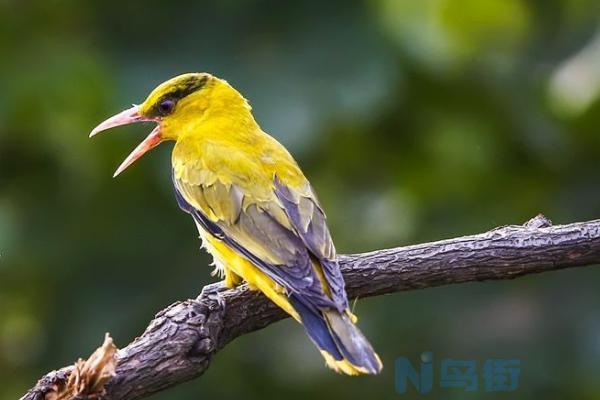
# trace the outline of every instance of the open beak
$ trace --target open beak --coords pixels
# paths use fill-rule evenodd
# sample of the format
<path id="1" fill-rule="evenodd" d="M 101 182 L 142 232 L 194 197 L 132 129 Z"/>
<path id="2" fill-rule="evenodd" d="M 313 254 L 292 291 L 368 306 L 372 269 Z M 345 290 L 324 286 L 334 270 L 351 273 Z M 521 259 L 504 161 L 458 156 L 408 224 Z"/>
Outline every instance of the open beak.
<path id="1" fill-rule="evenodd" d="M 89 136 L 92 137 L 101 132 L 114 127 L 140 122 L 158 122 L 157 119 L 143 117 L 139 112 L 139 106 L 136 105 L 113 116 L 101 123 L 91 131 Z M 121 164 L 114 173 L 113 178 L 118 175 L 144 154 L 158 145 L 162 140 L 160 129 L 160 125 L 157 125 L 152 131 L 130 154 Z"/>

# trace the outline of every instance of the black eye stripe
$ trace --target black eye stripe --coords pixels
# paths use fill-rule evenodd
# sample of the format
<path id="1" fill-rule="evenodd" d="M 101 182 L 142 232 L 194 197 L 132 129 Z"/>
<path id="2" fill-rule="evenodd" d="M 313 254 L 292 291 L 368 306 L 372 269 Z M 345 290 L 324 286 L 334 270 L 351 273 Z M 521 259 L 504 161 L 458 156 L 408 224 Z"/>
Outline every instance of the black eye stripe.
<path id="1" fill-rule="evenodd" d="M 185 81 L 180 83 L 177 87 L 165 96 L 177 101 L 200 89 L 205 86 L 208 78 L 205 76 L 199 77 L 192 77 Z"/>
<path id="2" fill-rule="evenodd" d="M 202 89 L 208 81 L 208 76 L 205 75 L 201 76 L 192 76 L 187 79 L 180 82 L 169 92 L 163 95 L 155 104 L 151 113 L 156 116 L 165 116 L 173 112 L 178 101 L 192 93 Z"/>

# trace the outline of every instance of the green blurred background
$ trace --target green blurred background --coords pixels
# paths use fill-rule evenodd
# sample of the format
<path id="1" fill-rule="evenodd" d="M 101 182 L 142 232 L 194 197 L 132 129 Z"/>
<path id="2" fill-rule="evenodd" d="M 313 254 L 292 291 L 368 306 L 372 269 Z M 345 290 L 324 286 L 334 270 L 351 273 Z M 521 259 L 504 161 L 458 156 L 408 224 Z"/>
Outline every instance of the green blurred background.
<path id="1" fill-rule="evenodd" d="M 125 127 L 89 141 L 87 132 L 101 120 L 142 99 L 156 84 L 185 71 L 208 71 L 228 80 L 252 102 L 258 121 L 293 152 L 314 185 L 329 216 L 331 231 L 340 252 L 353 252 L 440 239 L 479 232 L 501 225 L 522 223 L 541 211 L 558 224 L 600 217 L 600 3 L 596 0 L 514 0 L 232 1 L 0 1 L 0 399 L 16 399 L 44 373 L 88 355 L 109 331 L 121 347 L 141 333 L 155 312 L 177 300 L 195 296 L 211 280 L 208 256 L 201 252 L 192 220 L 177 209 L 170 183 L 170 144 L 159 147 L 114 181 L 112 171 L 148 131 L 150 126 Z M 239 339 L 220 352 L 204 377 L 158 395 L 154 399 L 394 398 L 394 359 L 405 355 L 416 362 L 421 351 L 432 350 L 435 362 L 445 357 L 482 360 L 492 357 L 522 359 L 520 388 L 512 394 L 466 393 L 459 389 L 435 389 L 430 399 L 495 398 L 600 399 L 600 269 L 582 268 L 502 282 L 465 284 L 361 300 L 356 304 L 362 327 L 387 364 L 382 376 L 374 378 L 348 378 L 331 373 L 299 327 L 288 320 Z"/>

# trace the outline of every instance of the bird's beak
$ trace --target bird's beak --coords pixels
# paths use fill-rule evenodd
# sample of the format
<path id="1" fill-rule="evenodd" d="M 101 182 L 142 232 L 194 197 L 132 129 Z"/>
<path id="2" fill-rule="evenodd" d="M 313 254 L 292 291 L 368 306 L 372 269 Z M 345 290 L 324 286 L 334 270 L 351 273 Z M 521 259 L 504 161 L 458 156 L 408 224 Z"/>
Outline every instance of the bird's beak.
<path id="1" fill-rule="evenodd" d="M 158 122 L 158 119 L 147 118 L 142 116 L 139 111 L 139 106 L 136 105 L 111 117 L 101 123 L 90 132 L 90 138 L 101 132 L 114 127 L 140 122 Z M 159 144 L 163 140 L 160 131 L 160 125 L 157 125 L 152 131 L 130 154 L 121 164 L 114 173 L 113 178 L 118 175 L 144 154 Z"/>

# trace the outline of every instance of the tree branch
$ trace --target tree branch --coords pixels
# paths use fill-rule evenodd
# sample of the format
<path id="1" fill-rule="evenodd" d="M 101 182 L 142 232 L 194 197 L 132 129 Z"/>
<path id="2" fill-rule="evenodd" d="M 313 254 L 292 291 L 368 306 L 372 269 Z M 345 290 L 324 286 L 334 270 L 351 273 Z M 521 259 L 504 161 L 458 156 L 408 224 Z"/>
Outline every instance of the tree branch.
<path id="1" fill-rule="evenodd" d="M 375 251 L 369 253 L 339 256 L 349 298 L 372 296 L 395 292 L 457 283 L 495 279 L 509 279 L 528 274 L 600 263 L 600 220 L 554 226 L 544 217 L 539 215 L 522 226 L 505 226 L 485 233 L 418 245 Z M 227 290 L 219 283 L 206 286 L 198 298 L 176 303 L 158 313 L 141 336 L 117 353 L 117 366 L 115 376 L 107 382 L 104 392 L 76 397 L 80 399 L 99 398 L 110 400 L 127 400 L 141 398 L 199 376 L 208 369 L 213 356 L 229 342 L 239 336 L 262 328 L 285 317 L 284 313 L 259 293 L 250 291 L 245 284 L 235 289 Z M 73 367 L 68 367 L 47 374 L 21 398 L 27 400 L 51 399 L 68 378 Z"/>

